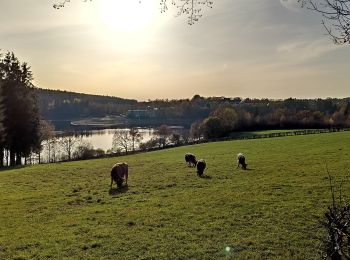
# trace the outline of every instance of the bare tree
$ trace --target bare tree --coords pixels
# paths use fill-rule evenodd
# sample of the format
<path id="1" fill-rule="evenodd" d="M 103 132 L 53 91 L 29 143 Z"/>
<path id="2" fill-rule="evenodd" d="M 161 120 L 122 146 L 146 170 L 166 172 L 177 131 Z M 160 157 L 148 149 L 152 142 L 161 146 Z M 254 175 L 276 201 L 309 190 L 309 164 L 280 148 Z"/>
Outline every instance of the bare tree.
<path id="1" fill-rule="evenodd" d="M 202 138 L 203 134 L 203 127 L 201 122 L 199 121 L 194 122 L 191 126 L 190 131 L 190 135 L 193 140 L 198 140 Z"/>
<path id="2" fill-rule="evenodd" d="M 57 160 L 58 144 L 58 138 L 54 137 L 50 139 L 48 143 L 48 162 L 56 162 Z"/>
<path id="3" fill-rule="evenodd" d="M 43 144 L 45 149 L 46 149 L 47 159 L 47 163 L 54 162 L 56 161 L 56 148 L 58 141 L 58 139 L 54 136 L 49 139 L 45 140 L 44 140 Z"/>
<path id="4" fill-rule="evenodd" d="M 77 147 L 74 152 L 73 155 L 74 158 L 77 159 L 89 159 L 94 157 L 95 152 L 94 148 L 91 143 L 92 142 L 86 141 L 82 141 Z"/>
<path id="5" fill-rule="evenodd" d="M 327 171 L 329 180 L 332 199 L 332 204 L 328 208 L 321 223 L 327 232 L 327 236 L 325 238 L 323 242 L 323 259 L 350 259 L 350 232 L 349 228 L 350 218 L 350 204 L 344 201 L 344 196 L 342 193 L 342 187 L 344 183 L 344 180 L 342 180 L 338 188 L 335 186 L 334 179 L 330 174 L 327 166 Z M 337 200 L 336 195 L 339 191 L 339 196 Z"/>
<path id="6" fill-rule="evenodd" d="M 170 137 L 170 141 L 174 144 L 176 145 L 180 145 L 182 141 L 181 138 L 181 134 L 177 133 L 172 133 Z"/>
<path id="7" fill-rule="evenodd" d="M 131 138 L 131 142 L 133 151 L 135 151 L 135 144 L 139 144 L 142 140 L 143 139 L 141 134 L 139 132 L 137 128 L 132 128 L 134 127 L 130 128 L 129 133 L 129 134 Z"/>
<path id="8" fill-rule="evenodd" d="M 160 7 L 161 13 L 168 11 L 170 5 L 174 6 L 177 9 L 176 16 L 183 16 L 183 15 L 187 16 L 187 24 L 192 25 L 199 20 L 202 16 L 203 7 L 208 8 L 212 8 L 213 4 L 213 0 L 159 0 L 160 2 Z M 59 9 L 63 7 L 65 7 L 66 4 L 70 2 L 70 0 L 64 0 L 53 5 L 54 9 Z M 81 0 L 84 2 L 93 1 L 91 0 Z M 140 4 L 143 0 L 139 0 Z M 124 0 L 127 1 L 132 1 L 130 0 Z"/>
<path id="9" fill-rule="evenodd" d="M 112 147 L 114 151 L 118 150 L 118 148 L 122 147 L 127 155 L 129 148 L 132 144 L 132 138 L 128 130 L 124 129 L 122 130 L 118 130 L 114 132 L 113 138 Z"/>
<path id="10" fill-rule="evenodd" d="M 159 147 L 165 147 L 167 144 L 169 140 L 169 138 L 172 133 L 171 129 L 166 125 L 161 125 L 156 129 L 156 133 L 155 133 L 158 137 Z"/>
<path id="11" fill-rule="evenodd" d="M 203 7 L 212 8 L 213 2 L 212 0 L 161 0 L 160 3 L 161 8 L 161 12 L 164 12 L 168 10 L 168 4 L 170 3 L 176 7 L 177 11 L 176 16 L 180 16 L 185 15 L 187 16 L 187 24 L 192 25 L 199 20 L 202 16 L 202 9 Z"/>
<path id="12" fill-rule="evenodd" d="M 327 32 L 333 40 L 335 44 L 350 44 L 350 0 L 298 0 L 304 6 L 309 9 L 317 12 L 322 14 L 323 18 L 322 23 Z"/>
<path id="13" fill-rule="evenodd" d="M 38 162 L 40 165 L 41 161 L 41 153 L 43 149 L 45 144 L 50 142 L 50 139 L 53 138 L 54 134 L 53 132 L 55 128 L 54 125 L 45 120 L 40 120 L 39 127 L 39 140 L 38 145 L 34 150 L 34 151 L 38 156 Z"/>
<path id="14" fill-rule="evenodd" d="M 68 161 L 69 160 L 71 160 L 74 149 L 78 144 L 81 140 L 82 139 L 73 135 L 66 135 L 68 136 L 64 136 L 59 139 L 59 144 L 64 153 L 66 153 Z"/>

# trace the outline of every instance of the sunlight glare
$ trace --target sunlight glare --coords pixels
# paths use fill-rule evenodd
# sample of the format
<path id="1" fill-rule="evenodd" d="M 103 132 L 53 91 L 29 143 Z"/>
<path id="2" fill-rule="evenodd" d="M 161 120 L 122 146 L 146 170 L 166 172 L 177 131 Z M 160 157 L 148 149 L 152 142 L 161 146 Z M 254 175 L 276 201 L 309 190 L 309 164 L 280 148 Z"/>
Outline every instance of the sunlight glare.
<path id="1" fill-rule="evenodd" d="M 137 32 L 146 29 L 150 27 L 155 17 L 155 13 L 157 10 L 154 5 L 154 0 L 142 0 L 144 1 L 136 0 L 101 0 L 100 9 L 100 14 L 102 22 L 105 26 L 109 28 L 117 31 L 130 33 L 133 32 Z"/>

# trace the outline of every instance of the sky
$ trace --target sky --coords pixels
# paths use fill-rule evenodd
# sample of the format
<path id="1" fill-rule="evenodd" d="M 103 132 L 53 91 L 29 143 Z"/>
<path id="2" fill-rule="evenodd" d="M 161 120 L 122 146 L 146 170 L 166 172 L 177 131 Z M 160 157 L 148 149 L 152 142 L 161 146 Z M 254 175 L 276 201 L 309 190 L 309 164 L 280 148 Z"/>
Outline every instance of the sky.
<path id="1" fill-rule="evenodd" d="M 347 74 L 349 70 L 350 45 L 339 46 L 335 45 L 322 27 L 320 15 L 298 7 L 297 0 L 215 0 L 212 9 L 203 9 L 203 17 L 190 27 L 185 16 L 175 17 L 176 9 L 170 6 L 168 12 L 160 13 L 159 0 L 112 0 L 96 0 L 85 2 L 78 0 L 72 0 L 64 8 L 57 10 L 52 7 L 54 0 L 0 0 L 0 48 L 2 52 L 13 51 L 21 61 L 25 61 L 30 65 L 34 75 L 34 83 L 37 87 L 144 100 L 160 98 L 176 99 L 181 98 L 190 98 L 194 95 L 261 98 L 307 98 L 346 97 L 350 96 Z"/>

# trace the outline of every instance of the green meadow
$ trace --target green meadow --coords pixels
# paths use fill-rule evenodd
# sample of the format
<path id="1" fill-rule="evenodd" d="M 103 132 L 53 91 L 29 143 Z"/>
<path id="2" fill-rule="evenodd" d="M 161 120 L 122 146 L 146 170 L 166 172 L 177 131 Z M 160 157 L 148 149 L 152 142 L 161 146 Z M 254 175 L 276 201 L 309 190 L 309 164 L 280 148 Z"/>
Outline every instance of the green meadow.
<path id="1" fill-rule="evenodd" d="M 0 171 L 0 259 L 237 259 L 319 259 L 321 242 L 325 234 L 320 222 L 327 207 L 331 202 L 331 197 L 326 169 L 339 181 L 343 179 L 349 180 L 350 162 L 350 132 L 207 143 L 121 157 L 32 166 Z M 110 190 L 110 170 L 114 163 L 123 161 L 129 163 L 129 184 L 127 188 Z M 187 152 L 191 152 L 207 161 L 206 178 L 197 178 L 195 168 L 186 166 L 183 155 Z M 248 171 L 236 168 L 236 155 L 239 151 L 247 155 Z M 343 196 L 350 197 L 350 185 L 346 181 L 343 185 Z"/>

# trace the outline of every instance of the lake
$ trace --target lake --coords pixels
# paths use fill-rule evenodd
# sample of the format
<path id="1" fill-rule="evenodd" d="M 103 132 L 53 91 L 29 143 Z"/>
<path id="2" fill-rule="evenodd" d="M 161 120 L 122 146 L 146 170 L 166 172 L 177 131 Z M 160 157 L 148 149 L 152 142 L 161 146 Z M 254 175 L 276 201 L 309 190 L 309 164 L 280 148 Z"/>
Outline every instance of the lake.
<path id="1" fill-rule="evenodd" d="M 89 142 L 94 148 L 95 149 L 99 148 L 104 150 L 105 151 L 106 151 L 112 148 L 113 136 L 116 131 L 131 130 L 127 128 L 123 128 L 125 129 L 114 129 L 94 130 L 90 130 L 82 133 L 82 141 L 87 142 Z M 142 142 L 146 142 L 150 140 L 154 136 L 155 130 L 152 128 L 138 128 L 138 130 L 142 137 Z"/>
<path id="2" fill-rule="evenodd" d="M 82 142 L 91 144 L 94 149 L 101 149 L 106 152 L 112 148 L 113 138 L 115 132 L 119 131 L 130 130 L 130 128 L 119 128 L 117 129 L 88 130 L 87 131 L 75 132 L 74 136 L 81 137 Z M 61 138 L 60 136 L 64 135 L 66 133 L 57 130 L 56 135 L 56 143 L 49 145 L 47 144 L 52 142 L 44 141 L 43 144 L 43 149 L 41 153 L 41 162 L 55 162 L 60 161 L 67 156 L 67 152 L 60 146 L 59 142 Z M 137 128 L 142 137 L 141 142 L 146 142 L 155 136 L 155 128 Z M 174 133 L 180 133 L 185 129 L 180 126 L 169 126 L 170 130 Z M 38 154 L 32 154 L 28 159 L 28 163 L 38 163 Z M 8 155 L 9 154 L 5 153 L 4 162 L 6 166 L 8 163 Z M 138 149 L 138 144 L 136 144 L 134 148 Z M 72 152 L 73 153 L 75 149 L 73 147 Z M 24 164 L 24 157 L 23 162 Z"/>

